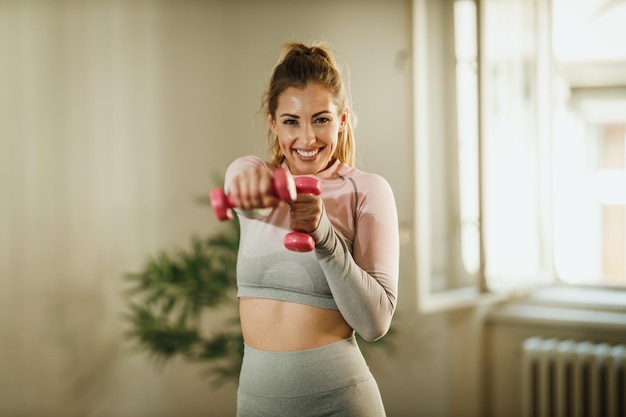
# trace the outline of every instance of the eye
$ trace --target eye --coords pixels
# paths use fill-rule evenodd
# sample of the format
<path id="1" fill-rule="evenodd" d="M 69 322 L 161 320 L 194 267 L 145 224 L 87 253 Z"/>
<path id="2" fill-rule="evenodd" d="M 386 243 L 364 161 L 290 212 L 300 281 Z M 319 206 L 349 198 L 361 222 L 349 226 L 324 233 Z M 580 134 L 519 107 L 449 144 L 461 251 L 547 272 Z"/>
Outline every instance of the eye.
<path id="1" fill-rule="evenodd" d="M 315 120 L 315 123 L 319 124 L 323 124 L 329 122 L 329 118 L 325 117 L 320 117 Z"/>
<path id="2" fill-rule="evenodd" d="M 294 119 L 285 119 L 284 121 L 283 119 L 283 124 L 288 125 L 297 125 L 298 123 L 298 121 Z"/>

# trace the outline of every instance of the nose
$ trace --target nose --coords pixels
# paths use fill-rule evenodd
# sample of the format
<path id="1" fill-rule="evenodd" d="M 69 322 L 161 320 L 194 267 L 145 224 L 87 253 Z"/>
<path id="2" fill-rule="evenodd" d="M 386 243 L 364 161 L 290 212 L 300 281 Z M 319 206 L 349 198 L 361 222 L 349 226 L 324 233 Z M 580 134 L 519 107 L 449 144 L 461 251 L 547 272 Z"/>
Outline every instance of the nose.
<path id="1" fill-rule="evenodd" d="M 316 138 L 313 126 L 309 124 L 305 124 L 304 127 L 302 137 L 302 141 L 306 147 L 313 145 L 316 141 Z"/>

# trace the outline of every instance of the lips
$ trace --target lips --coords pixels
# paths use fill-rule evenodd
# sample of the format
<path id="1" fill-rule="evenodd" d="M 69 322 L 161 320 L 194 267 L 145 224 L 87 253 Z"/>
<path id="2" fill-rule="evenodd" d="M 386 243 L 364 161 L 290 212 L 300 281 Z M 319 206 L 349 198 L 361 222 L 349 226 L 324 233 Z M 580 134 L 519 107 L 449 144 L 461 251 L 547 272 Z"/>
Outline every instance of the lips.
<path id="1" fill-rule="evenodd" d="M 304 158 L 310 158 L 314 157 L 320 152 L 321 148 L 318 148 L 318 149 L 306 151 L 305 150 L 295 149 L 294 151 L 300 156 Z"/>

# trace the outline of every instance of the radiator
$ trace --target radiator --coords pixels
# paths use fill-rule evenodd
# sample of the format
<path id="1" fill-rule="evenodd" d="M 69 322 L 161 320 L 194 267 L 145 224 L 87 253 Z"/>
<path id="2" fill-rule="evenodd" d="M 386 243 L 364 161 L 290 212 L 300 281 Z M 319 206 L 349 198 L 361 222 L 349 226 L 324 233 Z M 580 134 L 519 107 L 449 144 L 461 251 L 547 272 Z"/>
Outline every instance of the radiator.
<path id="1" fill-rule="evenodd" d="M 524 341 L 522 351 L 522 385 L 523 416 L 528 417 L 626 417 L 626 346 L 601 343 L 581 342 L 533 337 Z"/>

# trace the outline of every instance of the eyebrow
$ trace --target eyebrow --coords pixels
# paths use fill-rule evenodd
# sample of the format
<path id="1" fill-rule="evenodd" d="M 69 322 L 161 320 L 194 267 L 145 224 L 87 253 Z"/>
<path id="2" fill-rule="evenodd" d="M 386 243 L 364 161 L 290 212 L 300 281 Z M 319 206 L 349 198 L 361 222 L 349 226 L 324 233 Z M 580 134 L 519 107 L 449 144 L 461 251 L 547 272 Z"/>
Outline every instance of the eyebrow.
<path id="1" fill-rule="evenodd" d="M 297 115 L 295 115 L 287 113 L 284 113 L 279 116 L 280 117 L 285 117 L 298 119 L 301 118 Z M 312 115 L 312 118 L 314 118 L 327 113 L 332 113 L 328 110 L 323 110 Z"/>

